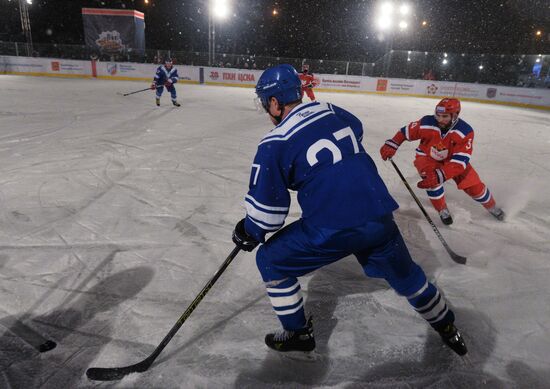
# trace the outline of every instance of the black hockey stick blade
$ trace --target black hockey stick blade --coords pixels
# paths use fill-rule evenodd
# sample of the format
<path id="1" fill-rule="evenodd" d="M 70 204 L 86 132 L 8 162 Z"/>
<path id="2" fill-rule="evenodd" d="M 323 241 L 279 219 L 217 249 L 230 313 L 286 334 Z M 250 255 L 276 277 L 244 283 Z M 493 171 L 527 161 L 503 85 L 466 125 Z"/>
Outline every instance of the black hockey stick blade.
<path id="1" fill-rule="evenodd" d="M 451 251 L 449 254 L 454 262 L 458 263 L 459 264 L 465 265 L 467 261 L 467 257 L 464 257 L 457 254 Z"/>
<path id="2" fill-rule="evenodd" d="M 153 361 L 148 358 L 138 363 L 133 365 L 123 367 L 105 368 L 89 368 L 86 372 L 87 377 L 91 380 L 98 381 L 113 381 L 120 380 L 126 376 L 132 373 L 140 373 L 145 371 L 149 368 Z"/>
<path id="3" fill-rule="evenodd" d="M 36 347 L 39 352 L 42 353 L 49 351 L 55 348 L 57 345 L 54 341 L 50 340 L 47 340 L 47 341 L 41 344 Z"/>

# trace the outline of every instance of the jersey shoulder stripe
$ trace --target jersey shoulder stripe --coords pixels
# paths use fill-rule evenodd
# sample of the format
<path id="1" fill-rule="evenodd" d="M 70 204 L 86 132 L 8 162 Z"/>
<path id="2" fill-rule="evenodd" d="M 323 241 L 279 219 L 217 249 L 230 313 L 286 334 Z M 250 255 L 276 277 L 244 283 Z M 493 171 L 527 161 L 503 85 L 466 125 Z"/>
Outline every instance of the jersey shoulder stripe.
<path id="1" fill-rule="evenodd" d="M 297 113 L 283 125 L 280 125 L 274 129 L 263 138 L 259 144 L 261 145 L 268 142 L 275 141 L 286 141 L 301 129 L 326 116 L 335 113 L 325 104 L 318 104 L 308 109 L 304 109 Z"/>
<path id="2" fill-rule="evenodd" d="M 462 138 L 464 138 L 470 134 L 474 132 L 471 126 L 464 121 L 460 119 L 459 119 L 457 123 L 454 127 L 451 132 L 455 133 L 461 137 Z"/>

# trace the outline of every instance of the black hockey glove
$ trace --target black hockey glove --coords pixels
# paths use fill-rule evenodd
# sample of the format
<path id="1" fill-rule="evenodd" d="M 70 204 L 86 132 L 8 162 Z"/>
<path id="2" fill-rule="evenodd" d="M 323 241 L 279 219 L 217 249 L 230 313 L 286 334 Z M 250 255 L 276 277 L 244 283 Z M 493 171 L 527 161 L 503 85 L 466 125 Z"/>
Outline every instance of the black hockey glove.
<path id="1" fill-rule="evenodd" d="M 256 248 L 260 242 L 246 232 L 244 225 L 246 219 L 242 218 L 236 225 L 232 235 L 232 239 L 236 246 L 245 251 L 250 252 Z"/>

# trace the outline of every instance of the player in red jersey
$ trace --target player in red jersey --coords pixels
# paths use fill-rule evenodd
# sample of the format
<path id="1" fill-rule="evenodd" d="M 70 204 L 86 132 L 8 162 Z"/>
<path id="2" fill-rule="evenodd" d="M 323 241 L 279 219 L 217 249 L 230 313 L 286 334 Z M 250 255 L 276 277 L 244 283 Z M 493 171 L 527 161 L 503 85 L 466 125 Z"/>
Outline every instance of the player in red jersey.
<path id="1" fill-rule="evenodd" d="M 305 92 L 311 101 L 316 101 L 313 89 L 315 87 L 318 85 L 318 81 L 313 74 L 309 72 L 309 65 L 305 63 L 302 67 L 302 71 L 299 75 L 302 85 L 302 96 Z"/>
<path id="2" fill-rule="evenodd" d="M 431 202 L 438 212 L 443 223 L 449 226 L 453 221 L 445 201 L 443 183 L 448 180 L 453 179 L 459 188 L 485 207 L 491 214 L 499 220 L 504 220 L 505 215 L 502 209 L 498 207 L 491 193 L 485 184 L 480 179 L 470 162 L 473 148 L 474 132 L 471 126 L 458 117 L 461 110 L 460 100 L 453 98 L 444 98 L 437 104 L 434 115 L 429 115 L 400 129 L 392 139 L 387 139 L 380 151 L 383 160 L 393 157 L 399 147 L 405 140 L 410 141 L 420 140 L 419 146 L 416 150 L 416 157 L 414 163 L 422 179 L 416 186 L 426 190 Z"/>

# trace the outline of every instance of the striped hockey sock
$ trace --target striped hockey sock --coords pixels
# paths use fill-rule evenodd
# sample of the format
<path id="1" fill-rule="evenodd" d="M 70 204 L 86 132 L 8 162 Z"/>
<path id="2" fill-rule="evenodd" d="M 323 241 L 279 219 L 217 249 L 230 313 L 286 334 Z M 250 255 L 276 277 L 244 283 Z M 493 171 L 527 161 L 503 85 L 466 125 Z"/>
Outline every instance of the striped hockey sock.
<path id="1" fill-rule="evenodd" d="M 282 325 L 285 330 L 293 331 L 306 327 L 306 320 L 304 310 L 304 303 L 299 282 L 296 277 L 293 277 L 282 280 L 266 282 L 266 289 L 272 305 Z"/>
<path id="2" fill-rule="evenodd" d="M 416 292 L 408 296 L 407 299 L 413 307 L 436 331 L 440 331 L 442 329 L 448 324 L 454 322 L 454 314 L 451 309 L 449 309 L 444 298 L 436 287 L 432 284 L 426 281 L 424 285 Z"/>

